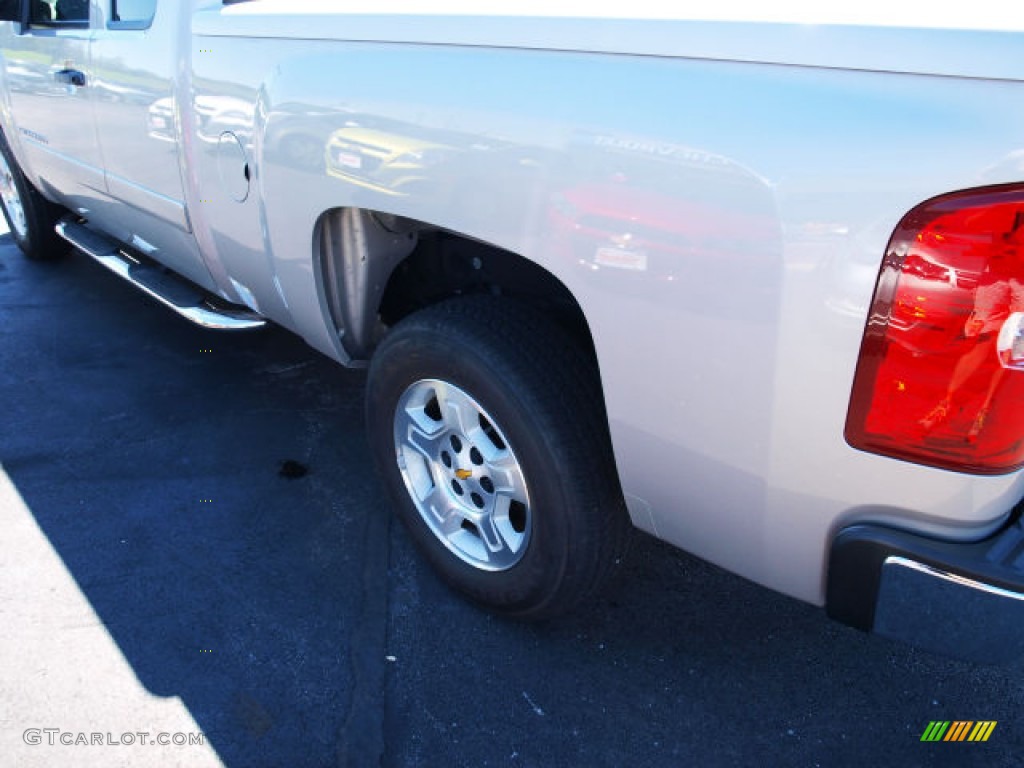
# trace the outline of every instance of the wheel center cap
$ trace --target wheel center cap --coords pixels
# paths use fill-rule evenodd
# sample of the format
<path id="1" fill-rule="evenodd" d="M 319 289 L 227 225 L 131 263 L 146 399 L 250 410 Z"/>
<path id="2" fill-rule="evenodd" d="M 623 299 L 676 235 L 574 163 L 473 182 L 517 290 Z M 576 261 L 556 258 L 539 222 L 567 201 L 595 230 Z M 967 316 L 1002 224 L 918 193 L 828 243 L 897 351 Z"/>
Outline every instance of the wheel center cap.
<path id="1" fill-rule="evenodd" d="M 455 472 L 456 477 L 460 480 L 465 480 L 471 477 L 473 473 L 468 469 L 457 469 Z"/>

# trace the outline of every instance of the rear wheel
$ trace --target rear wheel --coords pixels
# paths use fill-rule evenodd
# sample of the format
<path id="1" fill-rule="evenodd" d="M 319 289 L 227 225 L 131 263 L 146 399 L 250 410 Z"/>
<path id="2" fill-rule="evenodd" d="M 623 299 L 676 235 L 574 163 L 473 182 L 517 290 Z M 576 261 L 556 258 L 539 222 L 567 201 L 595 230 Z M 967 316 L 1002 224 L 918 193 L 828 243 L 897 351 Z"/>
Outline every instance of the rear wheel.
<path id="1" fill-rule="evenodd" d="M 29 182 L 19 168 L 4 136 L 0 133 L 0 205 L 14 240 L 25 255 L 33 259 L 53 259 L 66 252 L 67 246 L 55 232 L 54 227 L 63 212 L 61 208 L 45 199 Z"/>
<path id="2" fill-rule="evenodd" d="M 513 301 L 481 297 L 453 300 L 416 313 L 396 325 L 377 351 L 370 366 L 367 399 L 368 426 L 375 459 L 394 505 L 420 550 L 449 584 L 472 599 L 501 612 L 524 618 L 542 618 L 562 613 L 601 585 L 621 557 L 630 530 L 615 472 L 595 367 L 566 334 L 527 308 Z"/>

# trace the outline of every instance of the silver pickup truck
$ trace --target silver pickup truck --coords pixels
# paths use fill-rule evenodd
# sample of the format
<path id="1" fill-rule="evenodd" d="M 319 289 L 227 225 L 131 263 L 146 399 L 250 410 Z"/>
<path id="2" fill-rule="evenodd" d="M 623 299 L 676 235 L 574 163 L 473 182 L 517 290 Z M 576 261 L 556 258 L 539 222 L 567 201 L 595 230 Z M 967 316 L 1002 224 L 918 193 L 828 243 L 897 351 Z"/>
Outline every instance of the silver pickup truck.
<path id="1" fill-rule="evenodd" d="M 230 332 L 277 322 L 343 365 L 368 365 L 366 426 L 384 489 L 423 554 L 455 588 L 479 603 L 524 619 L 555 615 L 592 593 L 620 561 L 634 526 L 749 579 L 817 605 L 848 624 L 964 656 L 992 660 L 1020 655 L 1024 638 L 1024 473 L 1024 24 L 1019 17 L 994 30 L 979 6 L 886 25 L 859 17 L 715 20 L 643 0 L 624 19 L 598 15 L 573 2 L 432 3 L 302 0 L 6 0 L 0 3 L 0 199 L 15 240 L 29 258 L 56 257 L 66 240 L 192 322 Z"/>

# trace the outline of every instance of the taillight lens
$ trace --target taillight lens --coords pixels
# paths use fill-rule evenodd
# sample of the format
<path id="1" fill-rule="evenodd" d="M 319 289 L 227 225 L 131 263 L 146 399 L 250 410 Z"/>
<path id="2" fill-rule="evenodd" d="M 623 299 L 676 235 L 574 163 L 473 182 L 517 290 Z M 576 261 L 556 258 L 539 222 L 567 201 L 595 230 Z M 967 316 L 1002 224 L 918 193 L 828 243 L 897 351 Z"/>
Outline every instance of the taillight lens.
<path id="1" fill-rule="evenodd" d="M 863 340 L 846 426 L 846 440 L 856 448 L 924 464 L 973 473 L 994 474 L 1009 472 L 1024 466 L 1024 187 L 1014 185 L 973 190 L 940 197 L 920 205 L 905 216 L 891 238 L 878 280 Z"/>

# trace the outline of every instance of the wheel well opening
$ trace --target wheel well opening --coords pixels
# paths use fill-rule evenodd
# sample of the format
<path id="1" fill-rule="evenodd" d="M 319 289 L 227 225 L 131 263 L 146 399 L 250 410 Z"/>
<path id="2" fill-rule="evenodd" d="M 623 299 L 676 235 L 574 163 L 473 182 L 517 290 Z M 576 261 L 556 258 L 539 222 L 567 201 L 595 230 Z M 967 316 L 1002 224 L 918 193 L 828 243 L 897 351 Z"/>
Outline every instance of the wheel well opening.
<path id="1" fill-rule="evenodd" d="M 530 306 L 563 328 L 596 363 L 593 341 L 584 313 L 569 289 L 556 277 L 541 266 L 517 254 L 449 231 L 433 228 L 419 229 L 417 244 L 413 251 L 394 268 L 386 284 L 378 309 L 381 322 L 388 328 L 415 311 L 457 296 L 480 294 L 509 297 Z"/>

